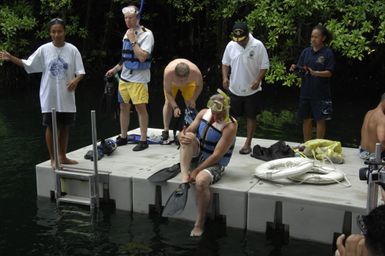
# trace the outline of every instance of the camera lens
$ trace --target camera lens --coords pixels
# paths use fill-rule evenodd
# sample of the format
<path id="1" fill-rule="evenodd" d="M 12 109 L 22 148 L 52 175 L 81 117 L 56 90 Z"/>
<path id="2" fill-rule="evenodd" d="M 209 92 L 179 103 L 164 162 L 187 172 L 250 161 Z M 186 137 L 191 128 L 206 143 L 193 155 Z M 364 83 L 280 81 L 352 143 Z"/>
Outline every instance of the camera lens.
<path id="1" fill-rule="evenodd" d="M 368 180 L 368 174 L 369 168 L 367 167 L 362 167 L 364 168 L 360 168 L 359 171 L 359 179 L 362 180 Z"/>

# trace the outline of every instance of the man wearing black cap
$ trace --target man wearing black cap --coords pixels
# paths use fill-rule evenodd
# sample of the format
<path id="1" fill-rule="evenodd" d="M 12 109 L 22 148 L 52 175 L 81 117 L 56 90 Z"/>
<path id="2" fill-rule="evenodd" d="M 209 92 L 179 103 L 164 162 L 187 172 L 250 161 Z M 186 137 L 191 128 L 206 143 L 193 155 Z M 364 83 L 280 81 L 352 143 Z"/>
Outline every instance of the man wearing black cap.
<path id="1" fill-rule="evenodd" d="M 251 143 L 256 127 L 256 116 L 260 108 L 260 93 L 262 80 L 269 66 L 269 61 L 267 52 L 262 42 L 254 38 L 249 32 L 247 24 L 242 22 L 238 22 L 234 24 L 232 32 L 232 40 L 227 45 L 222 58 L 222 71 L 223 85 L 224 89 L 229 90 L 231 101 L 231 116 L 238 117 L 245 115 L 247 120 L 247 138 L 243 146 L 239 152 L 241 154 L 247 154 L 251 153 Z M 229 72 L 231 67 L 231 73 Z"/>

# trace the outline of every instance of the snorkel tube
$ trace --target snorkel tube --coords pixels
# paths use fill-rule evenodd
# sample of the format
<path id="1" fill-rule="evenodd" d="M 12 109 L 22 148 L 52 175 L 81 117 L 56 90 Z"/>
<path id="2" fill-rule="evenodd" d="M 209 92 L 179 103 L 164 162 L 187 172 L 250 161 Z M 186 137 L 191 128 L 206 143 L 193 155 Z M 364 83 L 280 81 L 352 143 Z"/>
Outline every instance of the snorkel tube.
<path id="1" fill-rule="evenodd" d="M 139 11 L 138 16 L 140 20 L 141 18 L 142 12 L 144 4 L 144 0 L 141 0 L 140 6 L 139 9 L 138 13 Z"/>

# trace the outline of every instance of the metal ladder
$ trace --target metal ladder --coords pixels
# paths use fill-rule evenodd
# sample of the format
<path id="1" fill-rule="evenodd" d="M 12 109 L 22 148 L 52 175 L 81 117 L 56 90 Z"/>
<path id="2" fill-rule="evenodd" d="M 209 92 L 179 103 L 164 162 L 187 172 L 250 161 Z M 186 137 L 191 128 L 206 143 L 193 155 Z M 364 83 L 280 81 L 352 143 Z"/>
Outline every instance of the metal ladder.
<path id="1" fill-rule="evenodd" d="M 61 203 L 68 203 L 86 205 L 90 207 L 91 212 L 100 207 L 99 196 L 99 179 L 108 193 L 109 177 L 109 172 L 98 172 L 98 163 L 97 142 L 95 110 L 91 111 L 92 136 L 93 148 L 93 156 L 94 170 L 92 171 L 86 169 L 76 168 L 59 168 L 58 149 L 58 142 L 56 116 L 56 111 L 53 107 L 52 112 L 52 125 L 55 166 L 55 196 L 58 208 Z M 62 179 L 71 179 L 83 181 L 88 181 L 88 196 L 81 196 L 65 194 L 62 193 Z"/>

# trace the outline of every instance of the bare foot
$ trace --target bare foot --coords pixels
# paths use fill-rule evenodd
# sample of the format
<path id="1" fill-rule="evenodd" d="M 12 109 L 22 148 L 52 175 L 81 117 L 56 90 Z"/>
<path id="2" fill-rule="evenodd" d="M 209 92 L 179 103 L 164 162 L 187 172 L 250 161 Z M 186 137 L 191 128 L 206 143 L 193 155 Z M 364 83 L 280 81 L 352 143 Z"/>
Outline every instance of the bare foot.
<path id="1" fill-rule="evenodd" d="M 51 159 L 50 162 L 52 169 L 55 170 L 56 168 L 55 164 L 55 160 L 53 159 Z"/>
<path id="2" fill-rule="evenodd" d="M 251 147 L 246 145 L 245 145 L 240 149 L 239 153 L 242 154 L 250 154 L 252 151 Z"/>
<path id="3" fill-rule="evenodd" d="M 65 158 L 61 160 L 61 164 L 71 164 L 69 165 L 74 164 L 78 164 L 78 161 L 72 159 L 66 158 Z"/>
<path id="4" fill-rule="evenodd" d="M 191 232 L 190 235 L 192 237 L 200 237 L 203 233 L 204 232 L 203 228 L 194 225 L 194 227 Z"/>
<path id="5" fill-rule="evenodd" d="M 51 162 L 51 166 L 53 170 L 58 169 L 59 169 L 63 168 L 60 166 L 60 163 L 57 169 L 56 166 L 56 164 L 54 159 L 51 159 L 50 162 Z"/>

